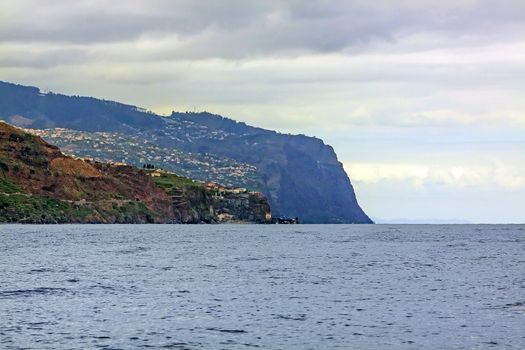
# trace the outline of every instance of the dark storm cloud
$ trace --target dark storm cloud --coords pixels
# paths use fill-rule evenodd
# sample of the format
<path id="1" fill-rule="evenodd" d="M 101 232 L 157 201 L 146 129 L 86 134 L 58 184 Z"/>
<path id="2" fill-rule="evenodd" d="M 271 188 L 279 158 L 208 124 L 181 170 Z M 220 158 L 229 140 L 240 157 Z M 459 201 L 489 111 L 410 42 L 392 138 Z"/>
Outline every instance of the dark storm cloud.
<path id="1" fill-rule="evenodd" d="M 497 41 L 522 35 L 525 18 L 525 2 L 521 0 L 505 0 L 505 6 L 499 6 L 497 1 L 456 1 L 452 2 L 420 1 L 256 1 L 243 0 L 207 1 L 140 1 L 134 0 L 122 2 L 95 1 L 77 2 L 52 0 L 47 2 L 20 0 L 4 0 L 1 6 L 0 42 L 41 42 L 85 45 L 106 42 L 121 42 L 132 41 L 142 38 L 158 38 L 173 37 L 180 41 L 176 51 L 172 52 L 168 48 L 159 54 L 161 58 L 207 58 L 212 57 L 235 58 L 304 52 L 338 52 L 362 47 L 374 42 L 394 42 L 400 37 L 418 33 L 428 33 L 466 40 L 478 39 L 489 40 L 491 36 L 497 36 Z"/>

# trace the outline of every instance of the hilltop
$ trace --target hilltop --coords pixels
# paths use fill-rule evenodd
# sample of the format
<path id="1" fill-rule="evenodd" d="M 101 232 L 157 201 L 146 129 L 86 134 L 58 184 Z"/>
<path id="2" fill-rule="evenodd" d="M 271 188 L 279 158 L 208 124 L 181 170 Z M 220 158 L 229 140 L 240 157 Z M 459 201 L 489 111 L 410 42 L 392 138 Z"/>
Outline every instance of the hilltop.
<path id="1" fill-rule="evenodd" d="M 304 223 L 368 223 L 372 222 L 359 206 L 351 183 L 332 147 L 317 138 L 300 135 L 289 135 L 250 126 L 234 120 L 205 112 L 199 113 L 182 113 L 174 112 L 168 116 L 160 116 L 135 106 L 88 97 L 68 96 L 52 93 L 42 93 L 38 88 L 0 82 L 0 118 L 18 126 L 31 129 L 75 155 L 107 161 L 125 162 L 136 165 L 146 162 L 203 181 L 209 180 L 253 189 L 261 192 L 267 197 L 274 214 L 290 217 L 300 217 Z M 103 147 L 97 141 L 102 132 L 108 136 Z M 74 141 L 70 136 L 76 133 Z M 113 140 L 127 140 L 122 143 Z M 64 130 L 58 134 L 57 128 Z"/>
<path id="2" fill-rule="evenodd" d="M 0 121 L 0 222 L 51 223 L 197 223 L 201 222 L 212 223 L 226 220 L 252 222 L 266 222 L 266 214 L 271 211 L 266 199 L 255 193 L 230 193 L 219 196 L 214 191 L 210 191 L 205 184 L 169 173 L 156 170 L 154 174 L 145 170 L 122 164 L 113 164 L 77 159 L 65 155 L 55 146 L 50 145 L 41 138 Z"/>

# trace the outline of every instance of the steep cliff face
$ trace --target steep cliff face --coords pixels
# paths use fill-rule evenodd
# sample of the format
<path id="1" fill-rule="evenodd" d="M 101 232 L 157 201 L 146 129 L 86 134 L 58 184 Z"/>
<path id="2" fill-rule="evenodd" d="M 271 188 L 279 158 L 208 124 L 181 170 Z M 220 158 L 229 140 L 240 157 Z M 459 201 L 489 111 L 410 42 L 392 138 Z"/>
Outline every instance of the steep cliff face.
<path id="1" fill-rule="evenodd" d="M 232 222 L 263 223 L 267 222 L 266 215 L 271 212 L 267 199 L 258 195 L 251 193 L 235 193 L 208 189 L 204 184 L 180 177 L 174 174 L 166 173 L 161 173 L 158 177 L 154 177 L 156 183 L 167 192 L 172 202 L 175 220 L 182 223 L 228 223 Z"/>
<path id="2" fill-rule="evenodd" d="M 24 127 L 37 128 L 59 127 L 89 131 L 109 131 L 132 136 L 167 149 L 174 149 L 201 155 L 211 154 L 215 157 L 223 157 L 255 166 L 257 174 L 244 183 L 242 177 L 238 178 L 239 184 L 260 190 L 268 199 L 275 214 L 299 218 L 306 223 L 372 223 L 359 206 L 351 183 L 333 149 L 319 139 L 302 135 L 286 135 L 254 127 L 209 113 L 174 113 L 169 117 L 160 117 L 135 107 L 114 102 L 82 97 L 73 97 L 56 94 L 42 94 L 38 89 L 0 82 L 0 118 Z M 156 160 L 156 165 L 169 169 L 173 159 Z M 195 168 L 195 163 L 177 163 L 177 167 Z M 219 174 L 206 168 L 201 172 L 213 176 Z M 89 154 L 88 148 L 82 153 Z"/>
<path id="3" fill-rule="evenodd" d="M 280 181 L 272 181 L 271 177 L 265 183 L 269 192 L 276 193 L 280 200 L 275 201 L 276 210 L 291 214 L 292 217 L 299 216 L 307 223 L 327 222 L 332 223 L 369 223 L 370 220 L 359 206 L 352 186 L 349 179 L 331 147 L 321 143 L 317 145 L 309 139 L 302 145 L 300 140 L 295 140 L 284 145 L 283 152 L 286 157 L 286 163 L 273 165 L 279 170 L 268 172 L 280 177 Z M 273 182 L 278 185 L 272 186 Z"/>
<path id="4" fill-rule="evenodd" d="M 151 177 L 146 171 L 129 166 L 79 160 L 64 155 L 54 146 L 48 144 L 40 138 L 4 123 L 0 122 L 0 222 L 47 223 L 198 223 L 203 222 L 214 223 L 220 221 L 218 215 L 220 206 L 211 192 L 207 191 L 204 184 L 170 174 L 163 175 L 171 178 L 169 190 L 160 179 Z M 235 217 L 242 221 L 257 222 L 264 220 L 264 213 L 252 216 L 246 215 L 232 205 L 228 205 Z M 258 207 L 249 202 L 246 210 L 256 213 Z"/>
<path id="5" fill-rule="evenodd" d="M 224 118 L 206 113 L 192 114 L 173 113 L 168 123 L 184 124 L 184 122 L 192 122 L 196 127 L 224 131 L 224 135 L 219 138 L 207 137 L 198 137 L 197 133 L 190 130 L 187 134 L 191 142 L 175 142 L 170 138 L 171 132 L 157 138 L 157 142 L 166 145 L 170 144 L 190 152 L 209 152 L 255 165 L 260 173 L 259 188 L 268 198 L 273 211 L 278 215 L 300 218 L 303 223 L 371 223 L 371 221 L 359 206 L 351 183 L 332 147 L 325 144 L 322 140 L 302 135 L 284 135 L 275 132 L 253 127 Z M 152 131 L 146 131 L 145 135 L 151 135 Z"/>
<path id="6" fill-rule="evenodd" d="M 217 221 L 226 223 L 233 222 L 269 223 L 270 217 L 266 217 L 271 214 L 270 206 L 266 198 L 257 196 L 252 194 L 244 193 L 238 194 L 228 193 L 221 196 L 213 196 L 213 205 L 215 216 Z"/>

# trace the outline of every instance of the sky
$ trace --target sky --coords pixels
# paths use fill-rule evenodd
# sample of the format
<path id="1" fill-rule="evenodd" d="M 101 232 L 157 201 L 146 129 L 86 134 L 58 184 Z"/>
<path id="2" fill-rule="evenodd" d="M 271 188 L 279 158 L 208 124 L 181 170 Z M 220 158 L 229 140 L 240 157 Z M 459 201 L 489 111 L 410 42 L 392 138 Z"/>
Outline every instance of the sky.
<path id="1" fill-rule="evenodd" d="M 272 1 L 231 0 L 211 1 L 185 0 L 70 1 L 66 0 L 1 0 L 0 5 L 0 80 L 26 84 L 61 93 L 93 96 L 138 105 L 162 114 L 178 111 L 209 111 L 254 125 L 289 133 L 301 133 L 319 137 L 334 147 L 352 181 L 360 204 L 369 215 L 379 222 L 434 222 L 525 223 L 525 0 L 397 0 L 350 0 Z"/>

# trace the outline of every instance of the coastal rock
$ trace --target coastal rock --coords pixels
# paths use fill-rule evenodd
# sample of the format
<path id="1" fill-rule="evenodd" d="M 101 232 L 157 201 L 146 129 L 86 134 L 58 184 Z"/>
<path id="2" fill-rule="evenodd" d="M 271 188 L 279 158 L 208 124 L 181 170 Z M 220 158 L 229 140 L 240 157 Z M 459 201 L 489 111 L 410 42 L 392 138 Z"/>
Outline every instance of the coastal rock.
<path id="1" fill-rule="evenodd" d="M 224 207 L 231 211 L 235 220 L 250 222 L 264 222 L 265 212 L 270 210 L 265 198 L 259 198 L 262 204 L 258 204 L 249 198 L 235 199 L 231 198 L 224 202 L 207 189 L 205 184 L 167 173 L 155 177 L 150 172 L 127 165 L 106 163 L 76 159 L 62 154 L 58 148 L 47 143 L 39 137 L 32 135 L 0 121 L 0 222 L 43 223 L 212 223 L 219 222 L 218 215 Z M 265 208 L 259 210 L 260 205 Z"/>
<path id="2" fill-rule="evenodd" d="M 276 215 L 290 217 L 299 217 L 304 223 L 373 223 L 359 206 L 351 183 L 332 147 L 317 138 L 300 135 L 289 135 L 254 127 L 209 113 L 173 113 L 168 117 L 162 117 L 135 106 L 87 97 L 69 96 L 52 93 L 43 93 L 37 88 L 0 82 L 0 117 L 21 127 L 37 129 L 52 128 L 65 128 L 87 132 L 102 132 L 111 133 L 117 138 L 125 136 L 154 147 L 205 157 L 219 163 L 237 162 L 240 167 L 250 166 L 249 172 L 242 176 L 230 171 L 229 167 L 214 168 L 207 162 L 181 159 L 165 158 L 155 160 L 157 166 L 167 169 L 183 168 L 189 172 L 198 167 L 199 180 L 220 182 L 224 179 L 235 179 L 235 184 L 263 192 Z M 115 147 L 108 147 L 104 155 L 108 159 L 128 162 L 129 151 L 111 152 Z M 93 154 L 101 149 L 90 143 L 85 143 L 74 151 L 80 154 Z"/>

